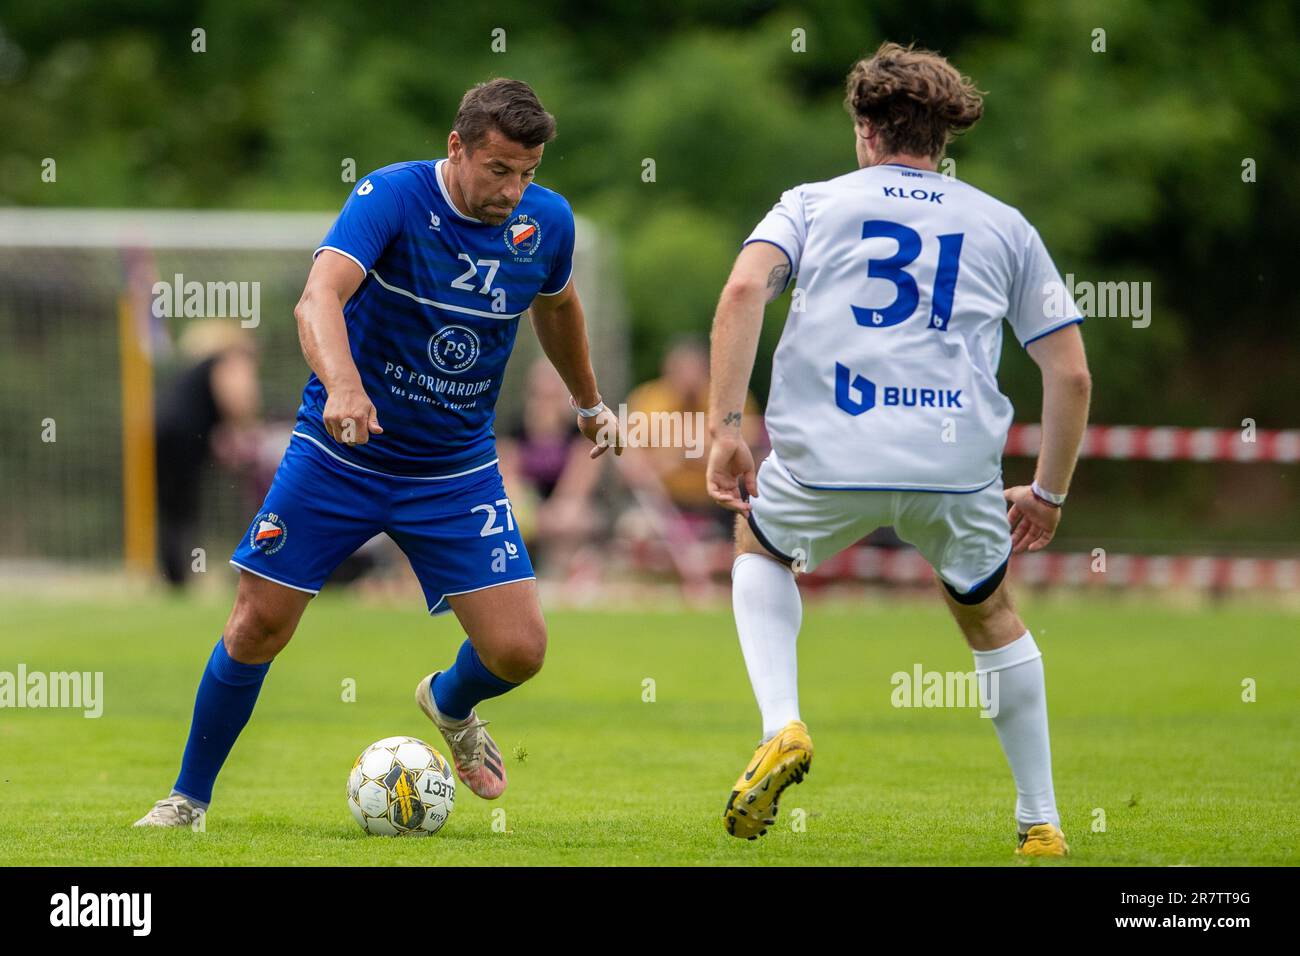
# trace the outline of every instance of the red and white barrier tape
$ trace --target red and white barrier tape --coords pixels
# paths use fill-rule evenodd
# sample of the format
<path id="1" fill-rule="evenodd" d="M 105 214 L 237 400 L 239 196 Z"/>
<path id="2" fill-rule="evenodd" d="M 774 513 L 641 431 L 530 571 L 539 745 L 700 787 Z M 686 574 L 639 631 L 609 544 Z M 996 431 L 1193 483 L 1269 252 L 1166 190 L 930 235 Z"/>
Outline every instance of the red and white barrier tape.
<path id="1" fill-rule="evenodd" d="M 1300 590 L 1300 559 L 1197 556 L 1149 556 L 1145 555 L 1042 552 L 1012 557 L 1012 571 L 1016 582 L 1028 585 L 1096 585 L 1124 587 Z M 865 546 L 846 550 L 821 564 L 809 578 L 815 582 L 847 579 L 902 584 L 921 584 L 931 581 L 934 573 L 920 554 L 910 548 L 893 549 Z"/>
<path id="2" fill-rule="evenodd" d="M 1294 463 L 1300 461 L 1300 430 L 1255 430 L 1252 441 L 1245 440 L 1248 434 L 1244 429 L 1228 429 L 1094 425 L 1087 428 L 1080 457 L 1146 461 L 1167 460 L 1265 462 Z M 1036 456 L 1039 451 L 1041 430 L 1038 424 L 1016 424 L 1011 427 L 1004 453 L 1008 456 Z"/>
<path id="3" fill-rule="evenodd" d="M 1077 586 L 1175 588 L 1191 589 L 1300 591 L 1300 559 L 1186 555 L 1169 556 L 1108 553 L 1047 551 L 1013 556 L 1011 570 L 1015 583 L 1030 586 Z M 910 547 L 892 548 L 864 545 L 847 549 L 821 563 L 813 573 L 799 577 L 811 587 L 845 581 L 913 585 L 931 585 L 935 573 L 920 554 Z M 735 557 L 731 545 L 719 542 L 699 545 L 703 550 L 701 564 L 719 578 L 729 575 Z M 663 565 L 663 555 L 640 552 L 634 558 L 642 568 Z"/>

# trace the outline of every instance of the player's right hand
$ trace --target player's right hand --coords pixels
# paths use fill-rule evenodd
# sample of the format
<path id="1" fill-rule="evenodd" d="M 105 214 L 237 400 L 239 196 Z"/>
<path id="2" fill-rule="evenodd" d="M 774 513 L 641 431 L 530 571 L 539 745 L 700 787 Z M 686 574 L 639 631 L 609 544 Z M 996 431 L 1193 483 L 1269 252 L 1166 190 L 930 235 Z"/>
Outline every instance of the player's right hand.
<path id="1" fill-rule="evenodd" d="M 359 445 L 368 443 L 370 434 L 381 434 L 383 430 L 379 423 L 375 407 L 361 387 L 340 387 L 328 393 L 326 404 L 322 415 L 325 427 L 332 438 L 344 445 Z"/>
<path id="2" fill-rule="evenodd" d="M 1044 549 L 1053 538 L 1061 517 L 1061 509 L 1044 502 L 1034 495 L 1031 486 L 1015 486 L 1004 490 L 1004 499 L 1011 506 L 1008 513 L 1012 544 L 1012 553 L 1034 552 Z"/>
<path id="3" fill-rule="evenodd" d="M 714 501 L 729 510 L 742 514 L 748 514 L 751 508 L 748 498 L 758 497 L 755 465 L 752 453 L 745 441 L 738 435 L 727 435 L 714 438 L 710 448 L 706 474 L 707 489 Z"/>

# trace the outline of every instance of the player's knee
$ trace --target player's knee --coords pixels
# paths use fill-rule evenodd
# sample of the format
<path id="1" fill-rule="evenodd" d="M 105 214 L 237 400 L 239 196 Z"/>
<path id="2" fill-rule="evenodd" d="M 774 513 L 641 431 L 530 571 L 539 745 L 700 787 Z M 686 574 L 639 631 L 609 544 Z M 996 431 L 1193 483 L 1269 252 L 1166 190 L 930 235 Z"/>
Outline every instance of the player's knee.
<path id="1" fill-rule="evenodd" d="M 480 651 L 480 657 L 493 673 L 513 683 L 521 683 L 535 676 L 542 669 L 547 645 L 547 635 L 544 623 L 539 622 L 522 629 L 513 635 L 510 642 L 485 654 Z"/>
<path id="2" fill-rule="evenodd" d="M 283 614 L 277 609 L 264 603 L 240 597 L 236 601 L 223 634 L 227 653 L 236 660 L 247 663 L 259 663 L 274 657 L 287 643 L 292 635 L 295 621 L 292 616 Z"/>
<path id="3" fill-rule="evenodd" d="M 992 650 L 1006 645 L 1025 632 L 1025 627 L 1013 610 L 1006 609 L 979 619 L 964 623 L 961 628 L 968 644 L 973 650 Z"/>
<path id="4" fill-rule="evenodd" d="M 525 679 L 535 676 L 543 666 L 547 645 L 547 635 L 545 625 L 540 623 L 528 630 L 524 639 L 517 645 L 513 655 L 512 664 L 517 674 L 523 674 Z"/>
<path id="5" fill-rule="evenodd" d="M 972 603 L 960 601 L 950 595 L 951 599 L 949 603 L 955 618 L 969 646 L 976 650 L 991 650 L 1009 643 L 1024 632 L 1024 626 L 1011 602 L 1008 589 L 1003 581 L 997 588 L 982 600 Z"/>
<path id="6" fill-rule="evenodd" d="M 1024 624 L 1003 593 L 999 593 L 980 604 L 962 607 L 962 613 L 957 614 L 957 623 L 971 648 L 977 650 L 992 650 L 1009 644 L 1024 633 Z"/>

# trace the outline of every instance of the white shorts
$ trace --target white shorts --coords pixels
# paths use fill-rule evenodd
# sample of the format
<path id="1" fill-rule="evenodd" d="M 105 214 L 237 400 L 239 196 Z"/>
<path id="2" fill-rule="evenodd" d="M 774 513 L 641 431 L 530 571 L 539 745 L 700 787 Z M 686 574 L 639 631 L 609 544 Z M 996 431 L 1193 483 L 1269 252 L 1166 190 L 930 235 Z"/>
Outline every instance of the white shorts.
<path id="1" fill-rule="evenodd" d="M 1012 548 L 1001 475 L 983 489 L 964 493 L 814 489 L 798 483 L 773 453 L 760 465 L 757 476 L 759 495 L 751 500 L 750 528 L 763 546 L 799 570 L 812 571 L 822 562 L 883 526 L 892 526 L 901 539 L 917 548 L 958 600 L 1001 577 Z"/>

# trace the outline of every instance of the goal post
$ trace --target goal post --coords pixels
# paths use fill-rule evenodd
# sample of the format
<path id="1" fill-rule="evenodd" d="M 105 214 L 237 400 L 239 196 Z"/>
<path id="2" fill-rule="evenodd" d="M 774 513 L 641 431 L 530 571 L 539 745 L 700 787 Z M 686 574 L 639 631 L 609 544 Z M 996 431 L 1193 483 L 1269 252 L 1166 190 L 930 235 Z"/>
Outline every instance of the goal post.
<path id="1" fill-rule="evenodd" d="M 311 256 L 337 213 L 206 210 L 123 210 L 0 208 L 0 407 L 0 438 L 6 448 L 0 467 L 0 562 L 19 565 L 55 562 L 153 570 L 158 537 L 172 530 L 158 526 L 154 411 L 169 379 L 185 365 L 180 346 L 191 323 L 209 320 L 228 322 L 253 343 L 258 357 L 262 418 L 283 425 L 286 441 L 309 370 L 301 354 L 293 312 L 311 264 Z M 611 249 L 591 223 L 578 219 L 574 275 L 586 307 L 593 360 L 608 391 L 621 395 L 628 378 L 626 320 Z M 227 551 L 248 517 L 256 489 L 213 467 L 202 477 L 202 546 Z M 524 321 L 498 404 L 498 434 L 522 416 L 524 365 L 542 353 Z"/>

